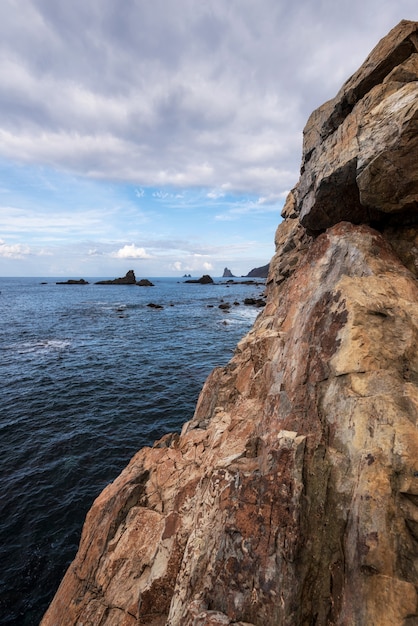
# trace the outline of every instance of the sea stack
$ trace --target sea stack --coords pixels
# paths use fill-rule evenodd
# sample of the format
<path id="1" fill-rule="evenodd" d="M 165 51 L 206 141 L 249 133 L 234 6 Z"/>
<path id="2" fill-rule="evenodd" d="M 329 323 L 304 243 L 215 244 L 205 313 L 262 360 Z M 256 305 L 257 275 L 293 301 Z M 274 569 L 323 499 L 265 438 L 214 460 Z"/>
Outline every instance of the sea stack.
<path id="1" fill-rule="evenodd" d="M 133 270 L 129 270 L 124 277 L 108 280 L 99 281 L 94 284 L 100 285 L 136 285 L 136 279 L 135 274 Z"/>
<path id="2" fill-rule="evenodd" d="M 227 366 L 215 369 L 203 386 L 192 421 L 184 424 L 181 434 L 166 435 L 151 448 L 141 449 L 120 476 L 98 496 L 86 518 L 79 549 L 41 625 L 172 626 L 327 626 L 406 626 L 418 623 L 418 280 L 418 22 L 403 21 L 382 40 L 334 98 L 312 113 L 305 129 L 301 177 L 286 201 L 267 280 L 267 303 Z"/>

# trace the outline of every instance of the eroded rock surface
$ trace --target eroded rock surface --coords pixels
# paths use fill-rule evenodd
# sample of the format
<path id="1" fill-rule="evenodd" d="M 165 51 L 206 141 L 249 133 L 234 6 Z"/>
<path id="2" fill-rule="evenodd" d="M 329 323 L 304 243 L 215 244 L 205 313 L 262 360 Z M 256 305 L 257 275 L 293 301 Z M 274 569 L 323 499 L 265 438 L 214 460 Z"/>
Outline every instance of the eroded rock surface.
<path id="1" fill-rule="evenodd" d="M 311 117 L 304 144 L 310 146 L 310 160 L 305 157 L 300 184 L 288 196 L 276 237 L 276 254 L 270 263 L 266 305 L 228 365 L 214 370 L 202 389 L 193 419 L 184 425 L 181 434 L 167 435 L 152 447 L 140 450 L 120 476 L 99 495 L 87 516 L 79 549 L 41 625 L 113 626 L 282 626 L 335 625 L 412 626 L 418 623 L 418 319 L 417 242 L 414 171 L 408 193 L 401 191 L 396 206 L 397 221 L 375 220 L 370 227 L 370 208 L 385 215 L 389 196 L 363 205 L 360 192 L 350 197 L 343 176 L 320 173 L 327 168 L 326 145 L 335 142 L 336 171 L 349 161 L 358 165 L 360 155 L 345 157 L 343 124 L 361 106 L 363 135 L 372 121 L 365 102 L 375 88 L 397 94 L 404 109 L 402 87 L 388 87 L 387 76 L 413 77 L 417 23 L 402 22 L 375 50 L 338 96 Z M 382 129 L 371 160 L 364 159 L 361 173 L 377 158 L 379 166 L 373 173 L 377 197 L 385 159 L 379 157 L 393 148 L 391 131 Z M 333 198 L 333 211 L 322 209 L 324 179 Z M 405 151 L 395 150 L 391 165 L 403 172 Z M 313 229 L 315 211 L 330 222 Z M 410 146 L 416 146 L 411 123 L 405 122 L 411 133 Z"/>
<path id="2" fill-rule="evenodd" d="M 301 177 L 297 189 L 297 209 L 304 226 L 314 231 L 320 231 L 342 220 L 355 222 L 404 224 L 406 220 L 415 223 L 418 197 L 418 60 L 418 27 L 416 22 L 403 21 L 377 45 L 363 65 L 343 86 L 335 98 L 313 112 L 305 128 Z"/>

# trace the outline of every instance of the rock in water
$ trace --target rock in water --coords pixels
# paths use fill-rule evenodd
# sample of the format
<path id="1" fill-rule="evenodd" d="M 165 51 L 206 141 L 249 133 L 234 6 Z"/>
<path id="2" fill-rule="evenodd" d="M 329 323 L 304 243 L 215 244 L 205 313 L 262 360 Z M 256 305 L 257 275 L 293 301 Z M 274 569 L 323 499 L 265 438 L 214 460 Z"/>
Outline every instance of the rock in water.
<path id="1" fill-rule="evenodd" d="M 116 278 L 117 279 L 99 281 L 94 284 L 107 285 L 132 285 L 136 284 L 136 279 L 135 274 L 133 270 L 129 270 L 124 277 Z"/>
<path id="2" fill-rule="evenodd" d="M 152 447 L 140 450 L 117 479 L 98 496 L 86 518 L 79 550 L 42 622 L 43 626 L 78 625 L 215 626 L 369 625 L 396 626 L 418 623 L 417 602 L 418 568 L 418 282 L 418 235 L 414 172 L 410 166 L 411 185 L 402 180 L 395 200 L 385 190 L 396 170 L 405 178 L 407 153 L 403 139 L 395 149 L 392 135 L 408 128 L 410 146 L 415 149 L 418 128 L 406 116 L 404 96 L 416 87 L 414 69 L 418 23 L 402 22 L 379 45 L 336 98 L 312 115 L 305 133 L 304 167 L 299 185 L 289 194 L 276 235 L 276 253 L 270 264 L 266 306 L 226 367 L 214 369 L 202 389 L 193 419 L 184 425 L 181 435 L 166 435 Z M 350 133 L 357 134 L 356 150 L 361 147 L 358 132 L 374 144 L 364 152 L 353 152 L 347 143 Z M 364 177 L 370 174 L 374 187 L 363 187 Z M 356 122 L 341 129 L 350 114 Z"/>
<path id="3" fill-rule="evenodd" d="M 84 279 L 67 279 L 69 280 L 65 281 L 56 282 L 57 285 L 86 285 L 90 284 Z"/>
<path id="4" fill-rule="evenodd" d="M 204 275 L 199 279 L 193 279 L 184 281 L 185 283 L 196 284 L 214 284 L 214 282 L 212 278 L 208 275 Z"/>

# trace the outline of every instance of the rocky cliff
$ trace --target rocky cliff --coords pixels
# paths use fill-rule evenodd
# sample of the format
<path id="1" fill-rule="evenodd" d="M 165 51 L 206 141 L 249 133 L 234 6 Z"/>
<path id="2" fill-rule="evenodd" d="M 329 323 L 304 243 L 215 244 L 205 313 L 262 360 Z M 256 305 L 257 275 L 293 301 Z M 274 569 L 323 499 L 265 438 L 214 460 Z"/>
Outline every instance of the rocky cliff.
<path id="1" fill-rule="evenodd" d="M 267 278 L 269 271 L 269 264 L 266 265 L 261 267 L 255 268 L 254 268 L 245 276 L 248 277 Z"/>
<path id="2" fill-rule="evenodd" d="M 403 21 L 383 39 L 335 97 L 312 114 L 305 129 L 301 179 L 289 195 L 276 236 L 277 251 L 269 267 L 267 303 L 249 334 L 241 340 L 229 365 L 214 370 L 203 387 L 193 419 L 184 425 L 181 435 L 174 434 L 137 453 L 123 473 L 98 496 L 86 518 L 79 549 L 41 625 L 255 626 L 302 625 L 412 626 L 418 623 L 417 595 L 418 581 L 418 202 L 418 23 Z"/>

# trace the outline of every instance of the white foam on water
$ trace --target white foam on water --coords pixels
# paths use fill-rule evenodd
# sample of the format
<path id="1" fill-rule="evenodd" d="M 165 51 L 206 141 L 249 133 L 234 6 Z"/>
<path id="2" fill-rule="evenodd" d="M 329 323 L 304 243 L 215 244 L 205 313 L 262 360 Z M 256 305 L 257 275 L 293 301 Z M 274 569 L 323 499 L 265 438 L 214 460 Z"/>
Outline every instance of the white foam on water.
<path id="1" fill-rule="evenodd" d="M 71 345 L 71 341 L 66 339 L 58 340 L 60 339 L 52 339 L 48 340 L 31 342 L 22 342 L 16 346 L 16 351 L 20 354 L 35 354 L 37 353 L 44 354 L 52 352 L 60 352 L 66 349 Z"/>

